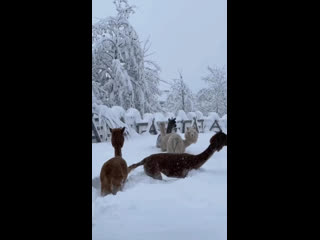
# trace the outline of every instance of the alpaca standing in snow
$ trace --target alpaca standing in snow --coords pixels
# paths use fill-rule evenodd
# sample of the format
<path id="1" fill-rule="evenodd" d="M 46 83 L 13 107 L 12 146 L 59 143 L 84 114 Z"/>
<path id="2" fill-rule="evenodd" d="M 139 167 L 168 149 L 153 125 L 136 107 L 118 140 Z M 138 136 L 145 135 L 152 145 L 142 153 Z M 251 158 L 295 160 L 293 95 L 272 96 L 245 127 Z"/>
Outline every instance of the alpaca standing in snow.
<path id="1" fill-rule="evenodd" d="M 170 133 L 166 134 L 165 129 L 165 124 L 164 122 L 160 122 L 160 128 L 161 144 L 161 149 L 162 151 L 166 151 L 167 149 L 167 144 L 169 137 L 174 133 Z"/>
<path id="2" fill-rule="evenodd" d="M 162 151 L 166 151 L 169 153 L 184 153 L 186 148 L 187 147 L 191 145 L 192 143 L 196 143 L 198 138 L 198 133 L 194 128 L 190 128 L 188 127 L 186 132 L 185 135 L 185 140 L 182 139 L 179 134 L 176 133 L 166 134 L 164 124 L 160 124 L 160 129 L 162 138 L 161 143 L 161 147 Z"/>
<path id="3" fill-rule="evenodd" d="M 192 144 L 192 143 L 196 143 L 198 138 L 198 132 L 193 128 L 187 128 L 187 130 L 185 134 L 185 140 L 183 140 L 179 134 L 175 133 L 171 134 L 171 135 L 168 140 L 167 145 L 167 152 L 170 153 L 184 153 L 186 148 Z"/>
<path id="4" fill-rule="evenodd" d="M 170 118 L 172 119 L 168 119 L 168 124 L 166 133 L 169 134 L 171 133 L 174 128 L 176 128 L 176 118 Z M 160 133 L 157 138 L 156 147 L 161 148 L 161 142 L 162 138 Z M 161 123 L 160 124 L 161 126 Z"/>
<path id="5" fill-rule="evenodd" d="M 199 154 L 195 155 L 184 153 L 180 154 L 174 153 L 164 153 L 154 154 L 147 157 L 138 163 L 132 165 L 128 167 L 128 172 L 144 164 L 144 170 L 147 175 L 155 179 L 162 180 L 161 172 L 168 177 L 185 178 L 190 170 L 199 169 L 216 151 L 220 151 L 224 146 L 227 146 L 227 135 L 222 132 L 219 132 L 210 139 L 210 144 L 206 150 Z"/>
<path id="6" fill-rule="evenodd" d="M 114 195 L 120 190 L 122 190 L 128 174 L 128 170 L 126 161 L 122 158 L 122 154 L 121 149 L 124 143 L 124 137 L 123 135 L 125 128 L 119 128 L 113 129 L 109 128 L 112 134 L 111 141 L 115 151 L 115 157 L 112 158 L 105 162 L 101 169 L 100 175 L 101 187 L 101 196 L 105 196 L 111 193 Z"/>

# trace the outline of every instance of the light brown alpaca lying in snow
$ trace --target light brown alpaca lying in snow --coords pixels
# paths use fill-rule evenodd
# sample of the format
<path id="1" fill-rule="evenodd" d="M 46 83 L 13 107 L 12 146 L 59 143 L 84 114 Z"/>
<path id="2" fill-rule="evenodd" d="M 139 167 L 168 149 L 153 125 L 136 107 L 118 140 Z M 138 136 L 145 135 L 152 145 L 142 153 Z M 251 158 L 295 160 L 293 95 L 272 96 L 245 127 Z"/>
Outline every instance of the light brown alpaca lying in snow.
<path id="1" fill-rule="evenodd" d="M 111 193 L 114 195 L 120 190 L 122 190 L 128 174 L 127 163 L 122 157 L 121 149 L 124 143 L 124 137 L 123 135 L 125 128 L 119 128 L 113 129 L 109 128 L 112 134 L 111 141 L 113 146 L 115 150 L 115 157 L 112 158 L 105 162 L 101 169 L 100 175 L 101 187 L 101 195 L 103 196 L 107 195 Z"/>
<path id="2" fill-rule="evenodd" d="M 169 153 L 184 153 L 186 148 L 192 144 L 192 143 L 196 143 L 198 138 L 198 134 L 196 130 L 194 128 L 190 128 L 188 127 L 186 132 L 185 135 L 185 140 L 182 139 L 179 134 L 175 133 L 167 134 L 165 132 L 165 125 L 161 123 L 160 122 L 161 140 L 161 147 L 162 151 L 166 151 Z"/>

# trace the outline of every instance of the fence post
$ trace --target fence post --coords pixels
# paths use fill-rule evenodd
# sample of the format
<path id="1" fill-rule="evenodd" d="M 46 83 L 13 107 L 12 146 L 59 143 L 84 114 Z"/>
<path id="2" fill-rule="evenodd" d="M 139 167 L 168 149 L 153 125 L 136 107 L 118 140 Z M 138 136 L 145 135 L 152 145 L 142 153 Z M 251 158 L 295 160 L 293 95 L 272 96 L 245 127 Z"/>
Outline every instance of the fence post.
<path id="1" fill-rule="evenodd" d="M 185 133 L 185 122 L 186 121 L 182 120 L 182 133 Z"/>

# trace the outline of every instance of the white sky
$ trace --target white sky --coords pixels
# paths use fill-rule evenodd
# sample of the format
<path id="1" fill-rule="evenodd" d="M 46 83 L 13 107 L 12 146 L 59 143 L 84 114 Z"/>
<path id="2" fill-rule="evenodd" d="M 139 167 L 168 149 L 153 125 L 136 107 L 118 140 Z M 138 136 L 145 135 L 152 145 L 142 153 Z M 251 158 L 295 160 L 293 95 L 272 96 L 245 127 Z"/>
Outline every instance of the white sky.
<path id="1" fill-rule="evenodd" d="M 163 80 L 170 81 L 174 78 L 179 78 L 178 70 L 181 70 L 185 81 L 194 93 L 206 86 L 204 82 L 201 78 L 207 74 L 207 65 L 227 66 L 227 0 L 128 0 L 129 4 L 137 6 L 135 13 L 130 18 L 130 22 L 138 33 L 140 40 L 144 41 L 150 36 L 151 46 L 149 52 L 156 52 L 148 58 L 157 62 L 162 71 L 160 76 Z M 98 20 L 94 18 L 102 18 L 116 15 L 116 11 L 112 0 L 92 0 L 93 18 L 93 23 Z M 161 85 L 167 87 L 166 83 Z"/>

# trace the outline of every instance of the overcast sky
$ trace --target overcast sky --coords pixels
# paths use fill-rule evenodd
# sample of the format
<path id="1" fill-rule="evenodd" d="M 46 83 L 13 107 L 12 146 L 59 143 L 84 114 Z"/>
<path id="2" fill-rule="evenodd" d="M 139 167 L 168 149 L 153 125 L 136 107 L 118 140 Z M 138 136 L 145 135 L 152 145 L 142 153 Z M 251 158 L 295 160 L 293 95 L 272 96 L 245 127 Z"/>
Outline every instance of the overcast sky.
<path id="1" fill-rule="evenodd" d="M 129 20 L 137 32 L 141 40 L 143 41 L 150 37 L 151 45 L 150 52 L 155 52 L 150 58 L 158 63 L 161 68 L 161 79 L 168 81 L 178 77 L 178 70 L 181 70 L 185 81 L 194 93 L 206 86 L 201 78 L 207 74 L 207 65 L 227 66 L 227 0 L 128 0 L 129 4 L 137 5 L 134 13 Z M 112 0 L 92 0 L 93 18 L 93 23 L 97 21 L 97 18 L 101 18 L 116 15 L 116 11 Z M 167 85 L 160 84 L 167 87 Z"/>

